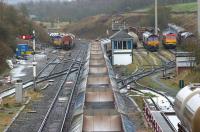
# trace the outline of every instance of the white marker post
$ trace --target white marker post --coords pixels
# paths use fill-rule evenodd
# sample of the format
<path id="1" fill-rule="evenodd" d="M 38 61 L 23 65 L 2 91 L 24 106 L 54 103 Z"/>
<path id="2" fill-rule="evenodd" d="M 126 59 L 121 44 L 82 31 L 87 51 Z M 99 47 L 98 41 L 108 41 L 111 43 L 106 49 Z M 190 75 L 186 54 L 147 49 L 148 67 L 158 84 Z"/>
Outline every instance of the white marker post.
<path id="1" fill-rule="evenodd" d="M 15 94 L 16 102 L 18 103 L 22 103 L 23 101 L 23 85 L 22 80 L 17 80 L 17 82 L 15 84 Z"/>
<path id="2" fill-rule="evenodd" d="M 36 89 L 36 68 L 37 62 L 33 62 L 33 74 L 34 86 L 34 92 Z"/>
<path id="3" fill-rule="evenodd" d="M 34 87 L 34 91 L 36 91 L 36 68 L 37 62 L 35 60 L 35 30 L 33 30 L 33 64 L 32 62 L 33 66 L 33 77 Z"/>

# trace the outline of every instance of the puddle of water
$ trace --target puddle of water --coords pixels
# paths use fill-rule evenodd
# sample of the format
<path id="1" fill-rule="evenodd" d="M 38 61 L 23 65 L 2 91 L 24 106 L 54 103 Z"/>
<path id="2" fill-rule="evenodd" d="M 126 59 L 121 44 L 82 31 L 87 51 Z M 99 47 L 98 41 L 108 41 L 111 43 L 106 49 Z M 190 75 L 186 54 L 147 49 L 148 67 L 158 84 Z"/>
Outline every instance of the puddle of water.
<path id="1" fill-rule="evenodd" d="M 35 56 L 36 60 L 40 60 L 46 58 L 46 55 L 44 54 L 36 54 Z"/>
<path id="2" fill-rule="evenodd" d="M 20 65 L 16 67 L 17 68 L 12 69 L 10 73 L 12 77 L 12 80 L 16 80 L 20 78 L 21 77 L 27 75 L 22 71 L 26 68 L 25 67 L 24 65 Z"/>
<path id="3" fill-rule="evenodd" d="M 42 60 L 46 58 L 47 56 L 44 54 L 35 54 L 35 57 L 36 61 Z M 28 57 L 28 61 L 31 61 L 31 63 L 33 59 L 33 55 L 31 55 Z"/>
<path id="4" fill-rule="evenodd" d="M 13 68 L 10 72 L 10 73 L 12 77 L 12 81 L 14 81 L 18 79 L 20 79 L 20 77 L 26 76 L 26 72 L 23 71 L 26 69 L 28 69 L 33 67 L 32 62 L 33 57 L 31 54 L 29 57 L 28 55 L 28 60 L 18 60 L 17 59 L 18 63 L 15 68 Z M 35 55 L 36 61 L 38 61 L 43 59 L 47 56 L 45 54 L 37 54 Z"/>

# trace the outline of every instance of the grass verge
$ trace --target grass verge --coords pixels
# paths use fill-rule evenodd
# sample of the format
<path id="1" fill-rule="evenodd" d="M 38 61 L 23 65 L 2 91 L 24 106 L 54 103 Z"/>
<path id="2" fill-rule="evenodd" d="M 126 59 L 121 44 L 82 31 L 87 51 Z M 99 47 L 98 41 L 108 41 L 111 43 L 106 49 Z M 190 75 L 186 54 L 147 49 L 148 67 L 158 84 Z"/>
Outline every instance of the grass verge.
<path id="1" fill-rule="evenodd" d="M 172 12 L 192 12 L 197 11 L 197 2 L 192 2 L 188 3 L 184 3 L 178 4 L 168 5 L 165 7 L 170 7 Z M 150 6 L 142 9 L 136 10 L 134 11 L 136 12 L 147 12 L 152 8 L 154 7 Z"/>
<path id="2" fill-rule="evenodd" d="M 174 89 L 178 90 L 179 86 L 175 81 L 174 83 L 174 79 L 160 79 L 160 81 L 169 87 L 173 89 Z"/>
<path id="3" fill-rule="evenodd" d="M 3 131 L 8 124 L 9 126 L 9 124 L 12 120 L 12 119 L 20 108 L 21 108 L 21 104 L 17 104 L 15 101 L 15 98 L 13 97 L 7 97 L 9 98 L 5 98 L 3 101 L 3 104 L 1 105 L 0 114 L 0 131 Z"/>
<path id="4" fill-rule="evenodd" d="M 10 97 L 4 98 L 2 104 L 0 106 L 0 131 L 3 131 L 6 127 L 7 126 L 9 125 L 13 118 L 15 116 L 22 106 L 22 104 L 16 103 L 15 98 L 15 96 Z M 43 96 L 40 92 L 35 92 L 32 90 L 28 90 L 30 91 L 27 91 L 25 96 L 30 97 L 32 101 L 36 101 L 40 100 Z M 27 109 L 26 111 L 30 111 L 32 109 L 28 108 Z"/>
<path id="5" fill-rule="evenodd" d="M 187 85 L 191 83 L 200 83 L 200 71 L 190 70 L 192 71 L 185 71 L 181 73 L 175 78 L 174 82 L 178 85 L 179 84 L 179 80 L 184 80 L 185 81 L 185 85 Z"/>
<path id="6" fill-rule="evenodd" d="M 190 12 L 197 11 L 197 2 L 192 2 L 190 3 L 185 3 L 172 5 L 166 6 L 169 7 L 171 8 L 173 12 Z"/>
<path id="7" fill-rule="evenodd" d="M 146 76 L 148 77 L 145 77 L 139 80 L 138 83 L 142 84 L 148 87 L 156 88 L 160 88 L 160 85 L 154 82 L 151 78 L 152 77 Z"/>

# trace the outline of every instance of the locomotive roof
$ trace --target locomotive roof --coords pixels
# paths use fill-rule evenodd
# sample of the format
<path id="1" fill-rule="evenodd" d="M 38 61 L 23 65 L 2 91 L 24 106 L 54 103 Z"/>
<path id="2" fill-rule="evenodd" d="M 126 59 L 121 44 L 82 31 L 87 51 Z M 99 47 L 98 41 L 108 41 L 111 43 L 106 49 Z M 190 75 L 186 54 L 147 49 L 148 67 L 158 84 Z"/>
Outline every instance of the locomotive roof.
<path id="1" fill-rule="evenodd" d="M 167 29 L 163 31 L 162 34 L 165 35 L 172 34 L 176 34 L 173 30 Z"/>
<path id="2" fill-rule="evenodd" d="M 133 39 L 133 37 L 128 34 L 128 33 L 123 30 L 121 30 L 117 32 L 110 37 L 111 40 L 118 40 L 129 39 Z"/>
<path id="3" fill-rule="evenodd" d="M 168 27 L 173 30 L 175 30 L 178 34 L 180 32 L 184 32 L 185 30 L 185 29 L 181 27 L 174 24 L 168 24 Z"/>
<path id="4" fill-rule="evenodd" d="M 182 34 L 181 32 L 181 37 L 186 38 L 192 36 L 194 36 L 194 34 L 190 32 L 183 32 Z"/>
<path id="5" fill-rule="evenodd" d="M 150 32 L 147 31 L 143 33 L 143 36 L 147 38 L 151 36 L 158 36 Z"/>

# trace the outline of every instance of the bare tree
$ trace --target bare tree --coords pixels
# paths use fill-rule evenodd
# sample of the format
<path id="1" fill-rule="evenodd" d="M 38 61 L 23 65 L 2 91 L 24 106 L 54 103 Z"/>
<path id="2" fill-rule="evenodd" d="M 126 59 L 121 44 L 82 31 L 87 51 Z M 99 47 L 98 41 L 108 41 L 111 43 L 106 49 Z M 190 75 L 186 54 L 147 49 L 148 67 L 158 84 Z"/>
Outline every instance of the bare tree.
<path id="1" fill-rule="evenodd" d="M 4 12 L 5 5 L 4 0 L 0 0 L 0 22 L 3 22 Z"/>

